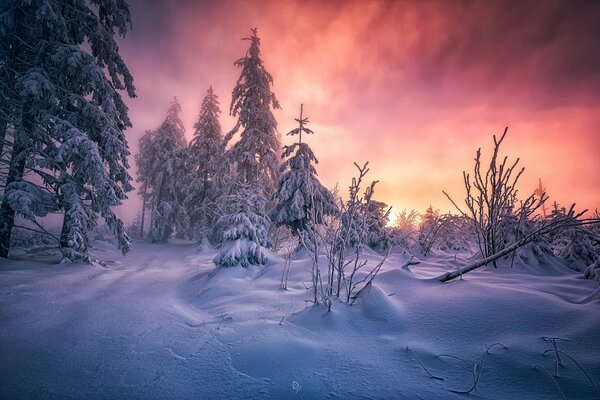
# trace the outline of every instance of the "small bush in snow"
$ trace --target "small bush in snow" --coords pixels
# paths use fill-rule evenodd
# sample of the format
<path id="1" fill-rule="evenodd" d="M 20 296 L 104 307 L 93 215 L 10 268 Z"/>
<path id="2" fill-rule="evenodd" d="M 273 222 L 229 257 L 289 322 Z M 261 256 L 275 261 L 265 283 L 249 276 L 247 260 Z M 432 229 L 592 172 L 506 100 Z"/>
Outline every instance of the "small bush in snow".
<path id="1" fill-rule="evenodd" d="M 267 215 L 263 212 L 266 201 L 264 197 L 260 195 L 260 191 L 249 185 L 239 183 L 237 187 L 237 191 L 225 197 L 224 214 L 216 224 L 223 226 L 223 241 L 219 253 L 212 259 L 216 266 L 229 267 L 240 265 L 244 267 L 251 265 L 262 265 L 267 262 L 268 254 L 266 250 L 271 244 L 268 237 L 268 232 L 270 225 L 270 221 Z"/>

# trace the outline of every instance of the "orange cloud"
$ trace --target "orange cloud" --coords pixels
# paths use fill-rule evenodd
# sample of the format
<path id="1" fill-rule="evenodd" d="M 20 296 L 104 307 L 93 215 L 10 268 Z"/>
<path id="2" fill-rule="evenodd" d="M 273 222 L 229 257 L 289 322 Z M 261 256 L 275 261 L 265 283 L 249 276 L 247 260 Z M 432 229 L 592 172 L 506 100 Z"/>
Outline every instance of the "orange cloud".
<path id="1" fill-rule="evenodd" d="M 171 98 L 176 94 L 183 106 L 183 117 L 189 139 L 205 91 L 211 84 L 222 101 L 224 130 L 235 123 L 227 114 L 231 91 L 239 74 L 232 62 L 244 54 L 248 44 L 240 40 L 253 27 L 259 27 L 263 57 L 274 78 L 273 88 L 284 109 L 275 113 L 283 135 L 294 126 L 294 119 L 302 102 L 318 137 L 308 139 L 319 159 L 319 174 L 324 184 L 345 188 L 354 172 L 353 162 L 371 161 L 371 178 L 380 180 L 377 196 L 397 209 L 412 208 L 423 210 L 430 204 L 445 211 L 451 206 L 441 193 L 443 188 L 461 198 L 461 170 L 472 168 L 472 158 L 478 146 L 489 150 L 492 133 L 500 133 L 507 124 L 510 128 L 505 151 L 521 159 L 526 169 L 521 191 L 531 192 L 541 177 L 552 200 L 565 204 L 576 201 L 582 208 L 600 207 L 600 44 L 600 28 L 595 17 L 600 14 L 600 3 L 556 1 L 460 2 L 432 1 L 165 1 L 149 2 L 138 0 L 132 2 L 133 31 L 121 44 L 123 54 L 134 75 L 139 97 L 129 102 L 134 127 L 128 134 L 134 154 L 140 134 L 159 125 Z"/>

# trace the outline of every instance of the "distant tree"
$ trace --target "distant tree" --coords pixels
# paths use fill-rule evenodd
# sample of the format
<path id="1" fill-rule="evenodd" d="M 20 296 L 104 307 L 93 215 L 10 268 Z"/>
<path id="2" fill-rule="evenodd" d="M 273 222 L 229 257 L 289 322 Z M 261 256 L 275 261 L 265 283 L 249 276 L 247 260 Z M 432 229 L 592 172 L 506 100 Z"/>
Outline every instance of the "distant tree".
<path id="1" fill-rule="evenodd" d="M 223 167 L 225 147 L 224 139 L 219 119 L 220 111 L 218 97 L 210 86 L 202 102 L 199 118 L 195 126 L 194 136 L 188 148 L 187 171 L 185 190 L 185 203 L 187 208 L 194 237 L 198 239 L 206 237 L 208 230 L 215 222 L 215 213 L 213 206 L 219 193 L 214 184 L 216 176 Z"/>
<path id="2" fill-rule="evenodd" d="M 314 164 L 319 163 L 307 143 L 302 143 L 302 133 L 311 134 L 315 132 L 305 127 L 309 119 L 303 118 L 301 105 L 300 117 L 296 119 L 299 126 L 286 134 L 292 136 L 298 135 L 298 142 L 284 148 L 282 158 L 290 157 L 282 163 L 279 170 L 281 174 L 275 199 L 276 205 L 270 210 L 269 215 L 275 224 L 288 226 L 294 235 L 307 229 L 308 224 L 321 224 L 325 215 L 335 215 L 338 211 L 335 199 L 329 190 L 319 182 Z"/>
<path id="3" fill-rule="evenodd" d="M 389 216 L 391 212 L 391 207 L 389 207 L 383 202 L 372 200 L 365 206 L 364 212 L 366 213 L 365 220 L 365 236 L 364 243 L 372 249 L 381 252 L 387 251 L 392 245 L 393 240 L 392 239 L 391 231 L 386 228 L 389 221 Z"/>
<path id="4" fill-rule="evenodd" d="M 170 106 L 165 119 L 158 129 L 151 133 L 147 133 L 145 138 L 140 141 L 140 152 L 136 160 L 140 174 L 138 178 L 143 188 L 143 195 L 149 203 L 152 211 L 150 237 L 153 242 L 166 242 L 176 230 L 178 223 L 180 228 L 185 221 L 186 215 L 182 202 L 183 198 L 181 191 L 181 171 L 185 162 L 186 142 L 184 135 L 184 128 L 179 115 L 181 107 L 175 98 Z"/>
<path id="5" fill-rule="evenodd" d="M 271 109 L 281 108 L 274 94 L 271 90 L 272 78 L 271 74 L 265 69 L 263 61 L 260 56 L 260 39 L 257 35 L 257 30 L 252 28 L 252 36 L 242 39 L 250 41 L 250 47 L 245 56 L 236 61 L 235 65 L 243 69 L 232 94 L 232 99 L 230 109 L 230 114 L 239 118 L 239 123 L 242 129 L 240 139 L 229 151 L 227 155 L 229 161 L 233 164 L 237 174 L 237 180 L 242 183 L 255 185 L 261 190 L 263 195 L 270 198 L 275 191 L 278 179 L 278 152 L 281 147 L 276 121 Z"/>
<path id="6" fill-rule="evenodd" d="M 225 197 L 223 216 L 219 219 L 218 224 L 223 226 L 222 244 L 219 252 L 213 260 L 217 267 L 230 267 L 238 265 L 245 267 L 252 265 L 261 265 L 266 263 L 268 259 L 268 254 L 265 249 L 271 246 L 268 236 L 268 230 L 271 222 L 266 214 L 262 211 L 265 207 L 266 200 L 257 188 L 247 184 L 239 183 L 233 193 Z"/>
<path id="7" fill-rule="evenodd" d="M 140 238 L 144 238 L 145 232 L 146 210 L 147 210 L 152 198 L 152 194 L 148 185 L 150 185 L 152 173 L 152 164 L 153 160 L 152 149 L 153 131 L 147 130 L 143 136 L 139 139 L 138 143 L 139 151 L 134 157 L 137 167 L 137 176 L 136 181 L 140 183 L 140 187 L 138 189 L 138 194 L 142 201 L 142 208 L 140 214 L 139 226 L 139 231 L 137 234 Z"/>
<path id="8" fill-rule="evenodd" d="M 124 130 L 131 125 L 127 110 L 119 91 L 124 89 L 131 98 L 135 96 L 132 78 L 119 53 L 114 30 L 123 36 L 130 27 L 130 15 L 126 1 L 113 2 L 40 0 L 29 2 L 18 1 L 1 3 L 0 53 L 2 98 L 2 117 L 0 121 L 3 143 L 7 132 L 11 133 L 12 145 L 3 201 L 0 207 L 0 257 L 7 257 L 16 212 L 33 220 L 47 212 L 47 208 L 39 215 L 31 215 L 29 204 L 48 203 L 36 195 L 57 197 L 56 204 L 65 211 L 61 240 L 64 258 L 73 261 L 87 260 L 86 235 L 98 215 L 102 216 L 118 240 L 119 248 L 125 253 L 131 247 L 122 222 L 112 211 L 126 196 L 131 187 L 127 159 L 129 152 Z M 27 178 L 27 174 L 41 178 L 42 186 Z"/>
<path id="9" fill-rule="evenodd" d="M 408 211 L 403 209 L 401 213 L 396 213 L 395 223 L 392 232 L 394 243 L 408 251 L 417 241 L 419 213 L 415 210 Z"/>
<path id="10" fill-rule="evenodd" d="M 185 147 L 175 152 L 173 162 L 173 178 L 174 196 L 173 205 L 175 210 L 174 219 L 174 232 L 176 238 L 185 239 L 191 239 L 193 235 L 190 222 L 190 218 L 188 212 L 185 201 L 188 184 L 188 175 L 189 171 L 187 167 L 189 155 L 188 148 Z"/>
<path id="11" fill-rule="evenodd" d="M 439 210 L 434 210 L 432 206 L 430 205 L 422 216 L 419 226 L 417 241 L 423 255 L 427 255 L 433 241 L 434 236 L 440 223 L 440 214 Z"/>
<path id="12" fill-rule="evenodd" d="M 590 266 L 600 262 L 600 237 L 598 230 L 599 224 L 588 226 L 579 226 L 576 222 L 574 208 L 568 210 L 554 202 L 550 213 L 546 219 L 546 222 L 551 222 L 565 220 L 571 222 L 565 228 L 554 231 L 542 238 L 550 247 L 554 255 L 561 258 L 566 262 L 568 266 L 576 270 L 585 271 Z M 599 216 L 597 212 L 591 216 L 597 220 Z"/>

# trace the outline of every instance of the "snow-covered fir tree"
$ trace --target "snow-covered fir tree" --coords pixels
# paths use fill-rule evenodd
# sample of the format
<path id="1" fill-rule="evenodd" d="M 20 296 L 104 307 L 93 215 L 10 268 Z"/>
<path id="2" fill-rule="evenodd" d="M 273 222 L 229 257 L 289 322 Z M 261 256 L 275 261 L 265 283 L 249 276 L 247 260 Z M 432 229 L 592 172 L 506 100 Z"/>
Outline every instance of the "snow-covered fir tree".
<path id="1" fill-rule="evenodd" d="M 230 109 L 230 114 L 238 117 L 242 129 L 240 139 L 230 150 L 227 155 L 228 161 L 234 165 L 239 182 L 256 185 L 266 197 L 270 198 L 275 191 L 278 180 L 279 151 L 281 147 L 277 125 L 272 109 L 281 108 L 274 94 L 271 90 L 272 76 L 265 68 L 263 61 L 260 56 L 260 39 L 257 35 L 257 30 L 252 28 L 252 36 L 243 39 L 250 41 L 250 47 L 245 56 L 236 61 L 235 65 L 241 68 L 242 72 L 232 93 L 232 99 Z"/>
<path id="2" fill-rule="evenodd" d="M 571 223 L 561 229 L 557 230 L 550 235 L 546 235 L 545 240 L 549 245 L 555 255 L 565 261 L 569 267 L 579 271 L 583 271 L 589 278 L 596 279 L 595 270 L 600 262 L 600 238 L 597 233 L 593 230 L 598 228 L 593 226 L 578 226 L 574 224 L 575 218 L 574 208 L 568 210 L 554 202 L 547 220 L 551 222 L 561 220 L 571 221 Z"/>
<path id="3" fill-rule="evenodd" d="M 392 239 L 391 230 L 385 229 L 389 221 L 389 216 L 392 209 L 383 202 L 372 200 L 366 204 L 364 213 L 366 213 L 365 222 L 366 227 L 365 234 L 365 244 L 374 250 L 382 252 L 388 250 L 392 245 L 393 240 Z"/>
<path id="4" fill-rule="evenodd" d="M 266 205 L 266 199 L 257 188 L 248 184 L 238 183 L 232 193 L 224 198 L 224 213 L 216 224 L 223 226 L 222 244 L 219 253 L 215 256 L 213 261 L 217 267 L 230 267 L 238 265 L 245 267 L 252 265 L 264 265 L 268 259 L 268 249 L 271 244 L 268 237 L 268 232 L 271 222 L 268 217 L 263 211 Z"/>
<path id="5" fill-rule="evenodd" d="M 0 33 L 0 58 L 10 72 L 1 74 L 5 100 L 5 116 L 13 136 L 13 145 L 3 202 L 0 208 L 0 256 L 7 256 L 15 214 L 27 215 L 27 203 L 41 203 L 34 198 L 18 203 L 6 200 L 14 197 L 15 192 L 35 194 L 36 190 L 22 190 L 28 185 L 56 195 L 58 204 L 65 212 L 61 243 L 65 259 L 77 261 L 88 260 L 85 238 L 97 215 L 102 216 L 118 240 L 119 247 L 124 253 L 131 247 L 122 222 L 111 209 L 121 203 L 131 189 L 127 158 L 129 152 L 124 130 L 131 125 L 120 91 L 125 90 L 130 97 L 135 96 L 132 78 L 120 55 L 114 34 L 125 35 L 130 25 L 129 10 L 126 1 L 110 2 L 40 0 L 28 2 L 18 1 L 0 3 L 1 26 Z M 32 175 L 38 175 L 44 185 L 35 184 Z"/>
<path id="6" fill-rule="evenodd" d="M 81 135 L 76 135 L 67 139 L 53 151 L 47 150 L 54 164 L 59 171 L 55 180 L 58 190 L 58 199 L 64 211 L 63 225 L 60 242 L 64 260 L 76 262 L 89 261 L 86 247 L 81 244 L 88 242 L 80 240 L 80 236 L 86 236 L 88 230 L 96 225 L 96 212 L 100 212 L 110 229 L 117 229 L 119 233 L 118 238 L 121 249 L 125 251 L 129 249 L 130 243 L 123 224 L 112 211 L 112 208 L 120 204 L 121 197 L 125 197 L 125 193 L 119 193 L 120 187 L 114 183 L 109 172 L 105 171 L 105 160 L 94 142 Z M 54 126 L 54 132 L 63 132 L 73 131 L 72 127 L 67 123 Z M 47 160 L 43 159 L 37 162 L 42 165 Z"/>
<path id="7" fill-rule="evenodd" d="M 290 146 L 285 146 L 282 158 L 287 158 L 280 166 L 281 175 L 275 199 L 276 203 L 269 213 L 270 217 L 275 224 L 288 226 L 294 235 L 306 230 L 309 224 L 322 224 L 324 216 L 337 214 L 338 210 L 335 200 L 331 192 L 320 183 L 317 177 L 317 172 L 313 164 L 319 164 L 308 144 L 302 142 L 302 134 L 313 134 L 314 132 L 306 127 L 308 119 L 303 117 L 303 109 L 301 105 L 300 117 L 294 120 L 300 125 L 286 135 L 298 136 L 298 141 Z"/>
<path id="8" fill-rule="evenodd" d="M 183 124 L 179 116 L 181 106 L 175 98 L 170 106 L 164 121 L 153 133 L 149 134 L 148 143 L 140 143 L 144 153 L 140 153 L 136 160 L 139 170 L 145 172 L 138 178 L 144 190 L 152 211 L 151 217 L 150 238 L 153 242 L 166 242 L 177 231 L 185 230 L 187 214 L 183 205 L 182 179 L 186 156 L 186 143 Z"/>
<path id="9" fill-rule="evenodd" d="M 419 213 L 414 209 L 409 211 L 405 209 L 398 213 L 396 213 L 395 222 L 392 232 L 394 243 L 406 251 L 413 247 L 416 242 L 418 233 L 418 223 Z"/>
<path id="10" fill-rule="evenodd" d="M 187 174 L 185 190 L 185 202 L 194 238 L 199 239 L 206 237 L 208 229 L 216 222 L 215 200 L 218 194 L 214 185 L 215 177 L 223 166 L 223 157 L 225 149 L 225 145 L 219 118 L 220 110 L 218 98 L 211 86 L 202 102 L 199 118 L 195 126 L 194 136 L 188 148 L 187 169 Z"/>
<path id="11" fill-rule="evenodd" d="M 167 117 L 156 131 L 152 143 L 152 173 L 150 186 L 152 190 L 152 211 L 150 233 L 150 239 L 154 242 L 167 242 L 175 230 L 176 217 L 181 217 L 181 200 L 179 196 L 178 168 L 183 164 L 182 160 L 186 146 L 183 123 L 179 117 L 181 110 L 180 104 L 174 99 L 167 113 Z"/>
<path id="12" fill-rule="evenodd" d="M 192 238 L 192 232 L 188 210 L 185 203 L 186 193 L 188 185 L 187 177 L 188 177 L 187 161 L 189 156 L 187 146 L 175 152 L 174 157 L 173 164 L 174 198 L 173 203 L 175 210 L 174 228 L 175 238 L 188 239 Z"/>
<path id="13" fill-rule="evenodd" d="M 431 240 L 434 233 L 440 222 L 440 214 L 439 210 L 436 210 L 430 205 L 426 210 L 424 214 L 421 215 L 421 220 L 419 226 L 419 230 L 417 240 L 419 246 L 422 253 L 426 254 L 430 245 Z"/>
<path id="14" fill-rule="evenodd" d="M 137 234 L 139 238 L 144 238 L 145 233 L 146 213 L 150 204 L 151 204 L 152 196 L 151 189 L 147 186 L 151 183 L 152 169 L 152 163 L 153 159 L 152 152 L 152 143 L 154 131 L 147 130 L 143 136 L 138 140 L 138 153 L 134 157 L 137 168 L 137 176 L 136 181 L 141 184 L 138 189 L 138 194 L 142 201 L 142 208 L 140 213 L 139 230 Z"/>

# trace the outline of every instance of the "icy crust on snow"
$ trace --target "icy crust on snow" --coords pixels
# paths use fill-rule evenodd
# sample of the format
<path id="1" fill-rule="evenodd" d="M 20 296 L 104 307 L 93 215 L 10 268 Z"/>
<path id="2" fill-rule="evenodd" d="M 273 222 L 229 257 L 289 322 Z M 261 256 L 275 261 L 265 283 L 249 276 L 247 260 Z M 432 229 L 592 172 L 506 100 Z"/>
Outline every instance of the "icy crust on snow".
<path id="1" fill-rule="evenodd" d="M 527 264 L 521 259 L 503 261 L 498 268 L 483 268 L 444 285 L 433 278 L 468 262 L 470 256 L 437 254 L 418 260 L 401 253 L 390 254 L 369 294 L 352 306 L 334 300 L 332 310 L 307 304 L 310 260 L 302 257 L 293 262 L 287 290 L 278 289 L 284 265 L 280 260 L 261 266 L 213 269 L 214 250 L 195 251 L 196 245 L 183 243 L 156 245 L 138 243 L 126 258 L 107 247 L 95 242 L 96 257 L 110 260 L 108 268 L 74 264 L 48 264 L 25 261 L 3 261 L 0 270 L 0 398 L 255 399 L 299 398 L 362 399 L 464 399 L 461 395 L 448 390 L 468 390 L 473 384 L 473 364 L 479 363 L 486 347 L 499 342 L 487 354 L 474 397 L 485 399 L 550 399 L 562 396 L 545 370 L 554 375 L 555 355 L 543 352 L 553 346 L 540 337 L 559 337 L 558 347 L 583 366 L 597 386 L 600 382 L 600 299 L 575 304 L 598 288 L 596 283 L 550 259 Z M 556 381 L 567 399 L 597 399 L 593 386 L 573 361 L 563 356 L 564 367 L 559 367 Z M 380 256 L 369 254 L 370 263 L 376 263 Z M 409 260 L 420 264 L 405 266 Z"/>

